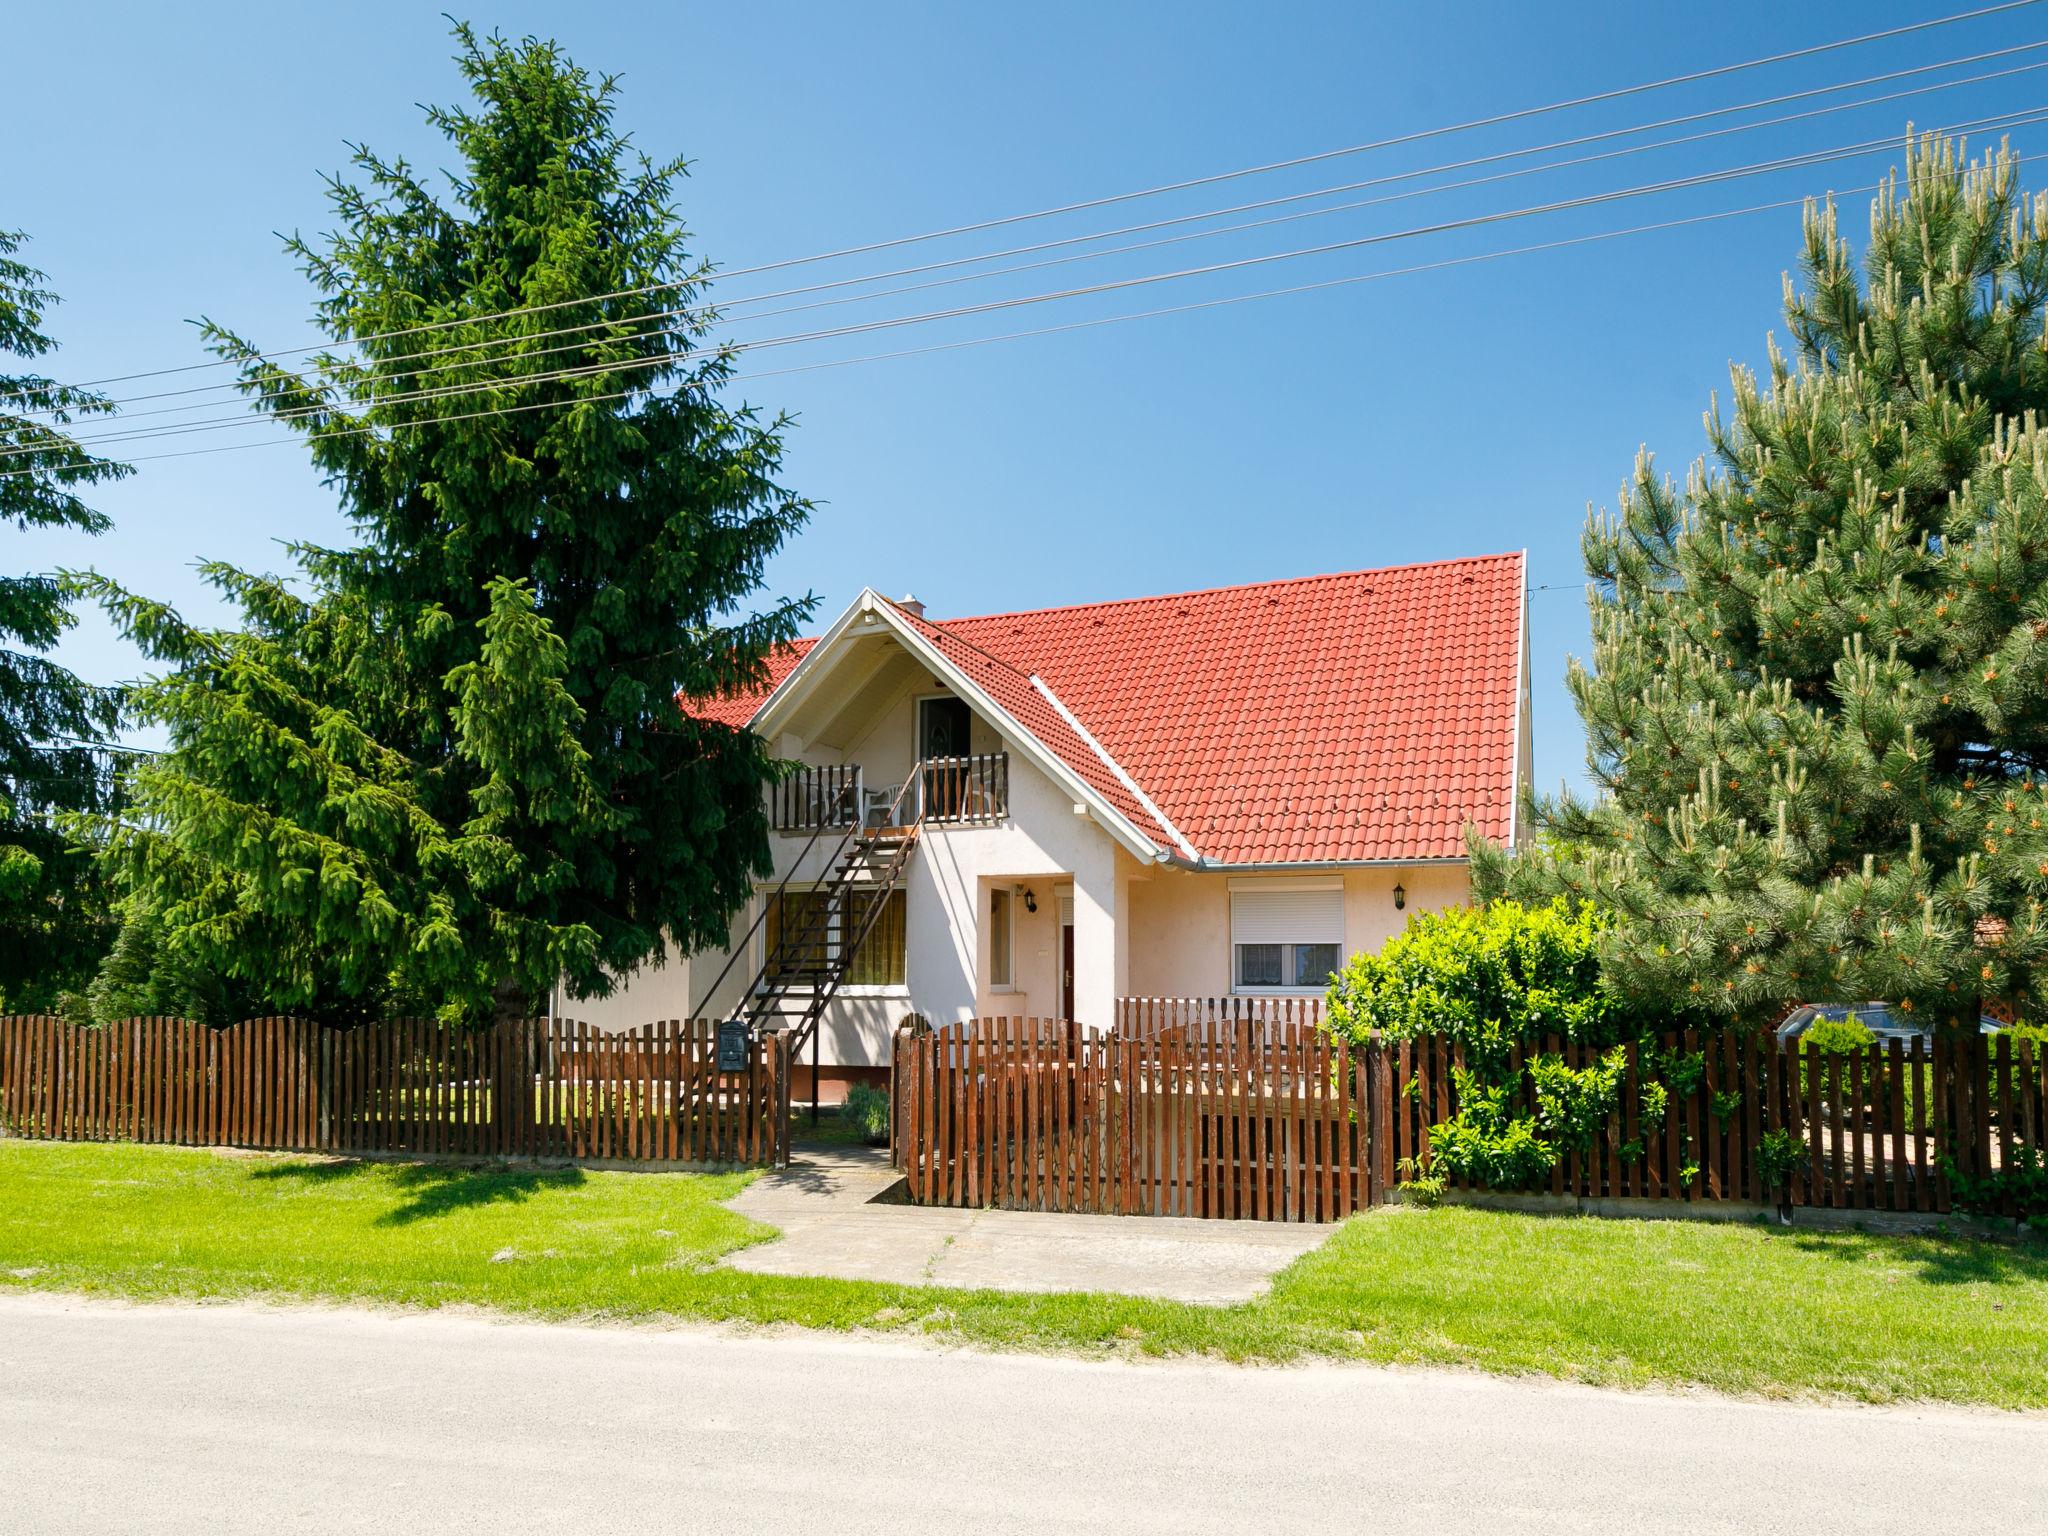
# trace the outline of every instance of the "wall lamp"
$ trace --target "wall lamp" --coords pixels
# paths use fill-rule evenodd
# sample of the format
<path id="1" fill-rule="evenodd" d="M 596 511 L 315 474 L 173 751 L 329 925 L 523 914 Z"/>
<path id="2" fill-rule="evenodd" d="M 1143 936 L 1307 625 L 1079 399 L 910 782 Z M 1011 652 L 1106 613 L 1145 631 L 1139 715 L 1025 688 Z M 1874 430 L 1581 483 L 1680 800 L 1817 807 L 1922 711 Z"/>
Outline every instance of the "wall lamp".
<path id="1" fill-rule="evenodd" d="M 1034 915 L 1037 910 L 1037 903 L 1033 891 L 1028 887 L 1019 887 L 1026 912 Z"/>
<path id="2" fill-rule="evenodd" d="M 1403 886 L 1397 882 L 1393 889 L 1393 898 L 1396 911 L 1405 909 L 1406 892 Z"/>

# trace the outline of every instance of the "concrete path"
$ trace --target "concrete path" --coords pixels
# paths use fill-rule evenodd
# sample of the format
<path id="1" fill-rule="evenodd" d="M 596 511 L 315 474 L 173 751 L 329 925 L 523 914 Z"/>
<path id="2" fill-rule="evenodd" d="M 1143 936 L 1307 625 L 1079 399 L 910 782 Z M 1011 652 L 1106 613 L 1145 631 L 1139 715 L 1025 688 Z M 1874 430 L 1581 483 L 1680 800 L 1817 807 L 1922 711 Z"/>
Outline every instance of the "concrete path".
<path id="1" fill-rule="evenodd" d="M 2033 1532 L 2048 1528 L 2048 1419 L 1956 1411 L 1856 1409 L 1623 1393 L 1453 1374 L 1332 1366 L 1278 1370 L 1206 1365 L 1128 1365 L 962 1353 L 823 1335 L 558 1328 L 371 1311 L 142 1307 L 0 1295 L 0 1533 L 491 1532 L 919 1533 L 1196 1532 L 1660 1533 Z"/>
<path id="2" fill-rule="evenodd" d="M 918 1207 L 885 1198 L 900 1179 L 881 1152 L 857 1148 L 799 1148 L 790 1168 L 761 1176 L 729 1204 L 734 1210 L 782 1230 L 781 1239 L 739 1251 L 726 1262 L 751 1272 L 1020 1291 L 1107 1291 L 1221 1306 L 1251 1300 L 1269 1288 L 1273 1274 L 1326 1239 L 1332 1227 L 1262 1222 L 1099 1216 Z"/>

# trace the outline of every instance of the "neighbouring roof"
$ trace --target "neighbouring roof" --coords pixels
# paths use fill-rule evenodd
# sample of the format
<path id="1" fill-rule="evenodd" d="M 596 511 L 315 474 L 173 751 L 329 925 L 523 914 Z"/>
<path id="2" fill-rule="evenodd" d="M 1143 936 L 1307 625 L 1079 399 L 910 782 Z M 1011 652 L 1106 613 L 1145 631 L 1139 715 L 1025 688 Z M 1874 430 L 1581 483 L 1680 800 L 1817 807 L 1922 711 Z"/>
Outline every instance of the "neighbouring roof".
<path id="1" fill-rule="evenodd" d="M 1468 820 L 1493 839 L 1509 837 L 1515 792 L 1525 566 L 1521 554 L 1503 554 L 1017 613 L 933 620 L 893 607 L 893 617 L 927 640 L 1144 833 L 1179 855 L 1175 830 L 1208 862 L 1227 864 L 1332 863 L 1460 858 Z M 762 692 L 692 706 L 706 717 L 744 724 L 809 650 L 804 641 L 775 656 Z M 1171 825 L 1166 828 L 1031 683 L 1036 676 Z"/>
<path id="2" fill-rule="evenodd" d="M 817 641 L 804 637 L 776 650 L 768 658 L 766 676 L 758 689 L 726 696 L 704 697 L 685 700 L 685 708 L 690 715 L 735 727 L 745 726 L 753 717 L 766 697 L 802 661 Z"/>

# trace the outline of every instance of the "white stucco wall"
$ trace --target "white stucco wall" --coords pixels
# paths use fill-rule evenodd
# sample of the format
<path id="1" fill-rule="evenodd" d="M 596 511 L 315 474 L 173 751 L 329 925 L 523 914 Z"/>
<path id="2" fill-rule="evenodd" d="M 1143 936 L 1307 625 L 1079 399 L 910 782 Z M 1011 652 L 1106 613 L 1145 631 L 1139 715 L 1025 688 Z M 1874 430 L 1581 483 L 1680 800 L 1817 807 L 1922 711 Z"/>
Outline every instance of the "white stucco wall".
<path id="1" fill-rule="evenodd" d="M 1130 883 L 1128 937 L 1131 958 L 1127 996 L 1228 996 L 1232 990 L 1230 939 L 1230 875 L 1159 868 L 1140 872 Z M 1345 955 L 1377 949 L 1415 914 L 1465 902 L 1469 897 L 1469 873 L 1463 862 L 1344 870 Z M 1397 882 L 1405 888 L 1406 908 L 1400 912 L 1393 907 L 1392 888 Z"/>
<path id="2" fill-rule="evenodd" d="M 1075 908 L 1076 1011 L 1086 1017 L 1087 997 L 1106 1007 L 1116 981 L 1116 844 L 1095 821 L 1074 813 L 1072 798 L 1013 751 L 1010 764 L 1010 819 L 998 826 L 926 828 L 910 870 L 908 981 L 918 1009 L 935 1023 L 993 1014 L 1052 1016 L 1059 1012 L 1058 893 L 1071 883 Z M 1032 915 L 1017 906 L 1013 953 L 1018 986 L 1012 994 L 993 994 L 978 985 L 986 973 L 987 925 L 979 920 L 996 883 L 1029 885 L 1040 910 Z"/>

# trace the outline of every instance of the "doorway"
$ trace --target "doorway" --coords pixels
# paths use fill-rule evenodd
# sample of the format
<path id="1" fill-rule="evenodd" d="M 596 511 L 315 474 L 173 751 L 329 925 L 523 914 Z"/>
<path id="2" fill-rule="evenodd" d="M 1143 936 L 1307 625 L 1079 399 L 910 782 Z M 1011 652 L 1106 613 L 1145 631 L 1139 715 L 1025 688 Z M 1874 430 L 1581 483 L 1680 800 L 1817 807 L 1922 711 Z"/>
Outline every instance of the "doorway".
<path id="1" fill-rule="evenodd" d="M 965 701 L 949 696 L 934 696 L 918 700 L 918 757 L 928 764 L 938 760 L 965 758 L 970 752 L 971 714 Z M 944 767 L 926 767 L 923 772 L 923 810 L 928 817 L 943 820 L 958 818 L 962 805 L 965 776 L 956 764 Z"/>
<path id="2" fill-rule="evenodd" d="M 1060 1019 L 1070 1022 L 1074 1017 L 1075 930 L 1070 916 L 1063 916 L 1060 926 Z"/>

